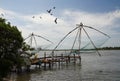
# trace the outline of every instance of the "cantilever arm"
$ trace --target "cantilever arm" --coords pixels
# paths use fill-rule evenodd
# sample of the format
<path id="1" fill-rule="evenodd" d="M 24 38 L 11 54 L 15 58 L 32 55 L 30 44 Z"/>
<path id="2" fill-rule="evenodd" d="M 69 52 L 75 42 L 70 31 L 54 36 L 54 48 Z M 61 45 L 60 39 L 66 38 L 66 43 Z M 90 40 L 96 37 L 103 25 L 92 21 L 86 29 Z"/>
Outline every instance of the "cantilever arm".
<path id="1" fill-rule="evenodd" d="M 78 28 L 77 26 L 76 28 L 75 28 L 72 30 L 62 38 L 55 48 L 54 48 L 52 52 L 54 52 L 54 51 L 60 44 L 68 35 Z"/>
<path id="2" fill-rule="evenodd" d="M 74 41 L 71 49 L 72 51 L 74 46 L 79 33 L 79 31 L 78 31 L 74 40 Z"/>
<path id="3" fill-rule="evenodd" d="M 53 45 L 53 42 L 39 35 L 35 35 L 35 36 L 45 39 L 47 41 L 52 43 Z"/>
<path id="4" fill-rule="evenodd" d="M 29 38 L 30 37 L 32 36 L 30 35 L 23 40 L 25 40 Z"/>
<path id="5" fill-rule="evenodd" d="M 97 49 L 97 48 L 93 42 L 88 34 L 84 28 L 83 29 L 90 41 L 92 45 L 93 45 L 97 52 L 100 57 L 101 55 Z"/>
<path id="6" fill-rule="evenodd" d="M 110 38 L 110 36 L 94 28 L 90 26 L 82 25 L 85 27 L 87 27 L 93 29 L 97 31 Z"/>

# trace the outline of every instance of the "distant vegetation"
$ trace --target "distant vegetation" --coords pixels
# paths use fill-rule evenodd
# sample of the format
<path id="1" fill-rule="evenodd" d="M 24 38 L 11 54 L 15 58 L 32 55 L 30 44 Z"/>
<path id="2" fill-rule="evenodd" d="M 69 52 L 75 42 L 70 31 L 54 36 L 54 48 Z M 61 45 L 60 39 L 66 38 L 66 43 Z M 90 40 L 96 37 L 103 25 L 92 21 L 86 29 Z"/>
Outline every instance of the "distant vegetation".
<path id="1" fill-rule="evenodd" d="M 120 50 L 120 47 L 103 47 L 101 48 L 96 48 L 99 50 Z"/>
<path id="2" fill-rule="evenodd" d="M 120 50 L 120 47 L 100 47 L 102 48 L 97 48 L 97 50 Z M 57 49 L 54 51 L 70 51 L 71 49 Z M 81 49 L 81 51 L 85 51 L 94 50 L 96 49 Z M 42 49 L 40 50 L 48 51 L 52 51 L 54 49 Z M 72 49 L 74 50 L 79 50 L 77 49 Z"/>

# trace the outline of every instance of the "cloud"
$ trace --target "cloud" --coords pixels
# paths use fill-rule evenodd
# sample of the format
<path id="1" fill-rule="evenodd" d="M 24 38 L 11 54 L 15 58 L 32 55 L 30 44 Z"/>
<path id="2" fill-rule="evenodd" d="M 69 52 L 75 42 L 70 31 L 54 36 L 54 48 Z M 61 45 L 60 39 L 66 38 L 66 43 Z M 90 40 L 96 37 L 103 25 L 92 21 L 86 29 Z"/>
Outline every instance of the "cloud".
<path id="1" fill-rule="evenodd" d="M 120 22 L 119 24 L 120 18 L 120 10 L 117 10 L 106 13 L 93 13 L 77 11 L 71 11 L 65 10 L 63 14 L 64 14 L 65 21 L 69 21 L 67 22 L 72 23 L 74 24 L 82 22 L 82 23 L 86 25 L 91 26 L 106 33 L 111 36 L 111 39 L 107 42 L 106 46 L 112 46 L 112 45 L 116 46 L 120 46 L 120 43 L 117 42 L 113 44 L 113 43 L 109 41 L 113 41 L 114 42 L 120 40 L 119 38 L 118 38 L 120 34 L 119 30 L 120 32 Z M 98 37 L 96 36 L 99 35 L 96 31 L 96 35 L 92 30 L 87 31 L 92 34 L 91 35 Z"/>
<path id="2" fill-rule="evenodd" d="M 74 24 L 82 22 L 83 24 L 94 27 L 94 28 L 99 29 L 102 31 L 103 31 L 109 34 L 114 33 L 119 30 L 113 30 L 111 29 L 120 27 L 120 22 L 119 24 L 120 16 L 120 10 L 117 10 L 106 13 L 91 13 L 87 12 L 75 11 L 70 11 L 66 10 L 65 9 L 64 14 L 65 21 L 69 21 L 67 22 L 72 23 Z"/>
<path id="3" fill-rule="evenodd" d="M 0 7 L 0 13 L 4 13 L 5 14 L 4 18 L 5 18 L 9 21 L 14 25 L 16 25 L 22 32 L 23 37 L 27 37 L 32 32 L 39 35 L 44 36 L 54 42 L 55 44 L 59 42 L 62 37 L 63 37 L 70 31 L 76 27 L 76 24 L 79 24 L 81 22 L 86 25 L 91 26 L 108 34 L 111 36 L 118 37 L 120 34 L 118 31 L 117 33 L 118 29 L 120 32 L 119 26 L 120 28 L 120 22 L 119 24 L 120 16 L 120 10 L 117 10 L 106 13 L 92 13 L 81 11 L 64 10 L 60 13 L 59 17 L 53 15 L 52 16 L 47 13 L 43 13 L 31 14 L 25 15 L 21 13 L 18 13 L 13 11 L 2 9 Z M 86 29 L 90 34 L 94 36 L 94 37 L 99 35 L 98 33 L 94 34 L 92 30 L 88 30 Z M 58 19 L 58 24 L 55 24 L 54 21 L 54 19 L 57 17 Z M 75 35 L 71 34 L 71 37 Z M 31 18 L 34 16 L 35 16 L 35 18 Z M 70 42 L 67 43 L 71 43 L 71 40 Z"/>
<path id="4" fill-rule="evenodd" d="M 65 10 L 64 13 L 65 19 L 69 19 L 69 22 L 74 23 L 74 24 L 77 23 L 83 22 L 84 24 L 97 27 L 107 27 L 107 26 L 111 27 L 111 24 L 112 26 L 116 24 L 116 20 L 119 19 L 120 19 L 120 10 L 116 10 L 111 12 L 105 13 L 93 13 L 85 12 L 75 11 L 71 11 Z"/>

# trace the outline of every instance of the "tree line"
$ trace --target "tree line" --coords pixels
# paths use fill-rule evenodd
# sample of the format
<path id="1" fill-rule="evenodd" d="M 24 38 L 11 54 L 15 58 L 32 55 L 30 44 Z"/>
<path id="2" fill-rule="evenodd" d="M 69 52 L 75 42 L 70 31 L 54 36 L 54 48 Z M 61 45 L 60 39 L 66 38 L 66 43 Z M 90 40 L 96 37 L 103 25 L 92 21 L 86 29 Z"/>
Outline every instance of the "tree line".
<path id="1" fill-rule="evenodd" d="M 101 48 L 96 48 L 99 50 L 120 50 L 120 47 L 103 47 Z"/>

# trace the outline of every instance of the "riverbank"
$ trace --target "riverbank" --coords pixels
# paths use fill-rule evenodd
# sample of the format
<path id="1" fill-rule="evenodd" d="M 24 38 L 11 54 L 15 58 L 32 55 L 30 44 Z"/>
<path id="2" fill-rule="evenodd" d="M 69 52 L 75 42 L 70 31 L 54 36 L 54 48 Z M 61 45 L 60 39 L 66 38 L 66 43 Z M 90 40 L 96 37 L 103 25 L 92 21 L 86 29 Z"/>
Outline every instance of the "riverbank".
<path id="1" fill-rule="evenodd" d="M 100 47 L 102 48 L 97 48 L 98 51 L 99 50 L 120 50 L 120 47 Z M 53 51 L 70 51 L 71 49 L 57 49 L 55 50 Z M 40 49 L 43 51 L 52 51 L 54 50 L 52 49 Z M 96 50 L 96 49 L 80 49 L 83 51 L 92 50 Z M 74 50 L 79 50 L 77 49 L 73 49 Z"/>

